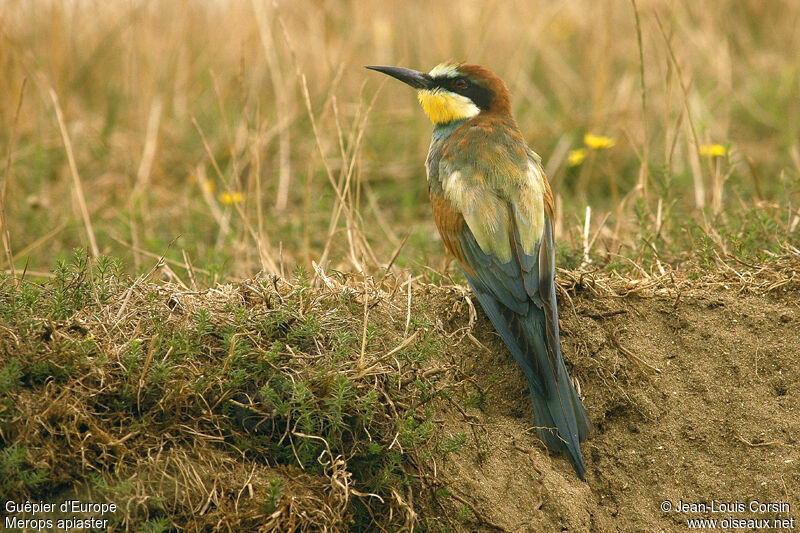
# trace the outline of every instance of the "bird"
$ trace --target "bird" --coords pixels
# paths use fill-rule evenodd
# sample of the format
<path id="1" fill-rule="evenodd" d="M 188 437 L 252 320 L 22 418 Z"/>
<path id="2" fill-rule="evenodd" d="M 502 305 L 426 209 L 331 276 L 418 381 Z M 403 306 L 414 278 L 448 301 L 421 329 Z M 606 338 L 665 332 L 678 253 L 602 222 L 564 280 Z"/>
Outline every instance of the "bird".
<path id="1" fill-rule="evenodd" d="M 548 448 L 565 453 L 579 478 L 585 480 L 586 469 L 580 446 L 591 430 L 591 422 L 565 366 L 561 351 L 555 282 L 554 213 L 553 196 L 538 155 L 528 147 L 511 112 L 511 95 L 504 82 L 483 66 L 445 61 L 427 73 L 401 67 L 387 66 L 365 66 L 401 81 L 417 90 L 418 101 L 433 124 L 433 134 L 426 162 L 427 179 L 434 219 L 446 249 L 455 257 L 486 315 L 527 378 L 537 434 Z"/>

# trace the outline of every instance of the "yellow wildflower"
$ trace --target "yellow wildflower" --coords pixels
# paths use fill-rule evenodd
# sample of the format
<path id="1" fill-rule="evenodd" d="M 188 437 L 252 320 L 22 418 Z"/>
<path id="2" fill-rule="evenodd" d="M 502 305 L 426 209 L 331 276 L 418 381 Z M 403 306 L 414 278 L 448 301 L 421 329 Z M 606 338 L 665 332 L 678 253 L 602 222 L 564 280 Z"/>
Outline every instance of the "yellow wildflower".
<path id="1" fill-rule="evenodd" d="M 709 144 L 707 145 L 700 145 L 699 151 L 702 156 L 711 157 L 719 157 L 727 155 L 727 149 L 725 146 L 718 144 Z"/>
<path id="2" fill-rule="evenodd" d="M 569 151 L 567 160 L 568 162 L 568 166 L 573 167 L 581 165 L 587 156 L 588 152 L 586 148 L 580 148 L 578 149 L 574 149 Z"/>
<path id="3" fill-rule="evenodd" d="M 595 135 L 590 133 L 586 133 L 584 137 L 584 142 L 586 146 L 592 149 L 597 150 L 605 149 L 613 147 L 616 143 L 614 139 L 606 136 L 600 135 Z"/>
<path id="4" fill-rule="evenodd" d="M 243 198 L 242 194 L 238 192 L 228 193 L 230 192 L 226 192 L 219 195 L 219 199 L 223 204 L 228 205 L 236 204 L 241 202 Z"/>
<path id="5" fill-rule="evenodd" d="M 203 189 L 207 192 L 213 195 L 213 194 L 216 190 L 216 186 L 214 182 L 213 181 L 205 180 L 202 184 Z"/>

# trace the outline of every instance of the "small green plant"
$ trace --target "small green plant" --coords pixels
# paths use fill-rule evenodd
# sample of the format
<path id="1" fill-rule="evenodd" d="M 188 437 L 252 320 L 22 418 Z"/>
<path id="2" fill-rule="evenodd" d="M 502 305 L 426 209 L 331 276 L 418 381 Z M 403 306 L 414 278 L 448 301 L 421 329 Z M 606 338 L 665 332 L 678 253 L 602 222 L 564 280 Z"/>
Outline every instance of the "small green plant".
<path id="1" fill-rule="evenodd" d="M 213 325 L 211 319 L 211 315 L 208 309 L 204 308 L 200 308 L 193 316 L 196 334 L 201 338 L 209 334 L 213 331 Z"/>
<path id="2" fill-rule="evenodd" d="M 21 365 L 17 359 L 10 359 L 0 370 L 0 395 L 4 395 L 11 391 L 21 384 L 21 379 L 23 375 Z"/>
<path id="3" fill-rule="evenodd" d="M 280 498 L 283 491 L 281 481 L 279 478 L 272 478 L 268 480 L 265 490 L 267 491 L 263 505 L 264 513 L 271 514 L 277 509 Z"/>
<path id="4" fill-rule="evenodd" d="M 433 432 L 434 426 L 432 418 L 433 411 L 427 408 L 421 420 L 418 419 L 416 414 L 413 410 L 408 412 L 403 418 L 398 421 L 398 438 L 403 446 L 411 448 L 416 446 L 428 440 Z"/>
<path id="5" fill-rule="evenodd" d="M 0 499 L 5 499 L 20 493 L 27 493 L 36 489 L 47 481 L 49 476 L 46 470 L 32 468 L 27 460 L 27 451 L 24 447 L 13 445 L 0 450 Z"/>
<path id="6" fill-rule="evenodd" d="M 476 393 L 470 394 L 465 403 L 466 408 L 467 407 L 482 409 L 486 401 L 486 395 L 480 391 Z"/>
<path id="7" fill-rule="evenodd" d="M 459 450 L 464 446 L 467 440 L 467 435 L 464 431 L 459 433 L 452 435 L 439 443 L 437 447 L 443 458 L 446 459 L 449 454 Z"/>
<path id="8" fill-rule="evenodd" d="M 314 346 L 315 340 L 322 328 L 322 326 L 317 318 L 312 315 L 308 315 L 300 321 L 293 324 L 290 328 L 286 337 L 287 343 L 296 346 L 299 350 L 304 351 L 311 350 Z"/>
<path id="9" fill-rule="evenodd" d="M 170 521 L 168 517 L 163 516 L 148 520 L 135 530 L 138 533 L 164 533 L 170 529 Z"/>
<path id="10" fill-rule="evenodd" d="M 129 378 L 132 379 L 136 376 L 138 376 L 138 371 L 144 360 L 143 343 L 140 339 L 132 339 L 127 345 L 122 353 L 121 360 Z"/>
<path id="11" fill-rule="evenodd" d="M 458 509 L 455 518 L 456 522 L 465 523 L 475 520 L 475 516 L 472 510 L 466 505 L 461 505 Z"/>

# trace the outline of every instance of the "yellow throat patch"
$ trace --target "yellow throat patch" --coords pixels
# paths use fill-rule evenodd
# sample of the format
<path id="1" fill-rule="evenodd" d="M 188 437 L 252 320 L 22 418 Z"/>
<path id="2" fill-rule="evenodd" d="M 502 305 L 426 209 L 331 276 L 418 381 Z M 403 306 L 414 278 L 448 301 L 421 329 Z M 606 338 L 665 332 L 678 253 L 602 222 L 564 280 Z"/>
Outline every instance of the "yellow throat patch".
<path id="1" fill-rule="evenodd" d="M 462 95 L 441 89 L 436 89 L 432 90 L 418 90 L 418 99 L 425 113 L 434 124 L 441 124 L 464 119 L 471 118 L 479 114 L 480 110 L 470 99 Z"/>
<path id="2" fill-rule="evenodd" d="M 468 97 L 439 88 L 432 90 L 418 90 L 418 99 L 426 114 L 434 124 L 442 124 L 474 117 L 481 111 Z M 440 76 L 455 77 L 459 75 L 457 63 L 442 63 L 429 72 L 430 76 L 435 78 Z"/>

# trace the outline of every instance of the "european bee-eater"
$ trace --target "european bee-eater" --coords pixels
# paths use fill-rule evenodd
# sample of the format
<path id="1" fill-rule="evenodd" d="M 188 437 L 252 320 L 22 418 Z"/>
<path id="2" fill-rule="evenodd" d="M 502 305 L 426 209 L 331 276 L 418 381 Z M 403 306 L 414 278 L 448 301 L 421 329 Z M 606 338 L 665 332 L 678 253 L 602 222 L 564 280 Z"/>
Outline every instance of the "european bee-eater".
<path id="1" fill-rule="evenodd" d="M 585 469 L 579 443 L 587 438 L 590 422 L 566 369 L 561 353 L 554 274 L 553 197 L 541 165 L 541 158 L 527 146 L 510 110 L 510 93 L 502 81 L 485 68 L 476 65 L 444 63 L 426 74 L 405 68 L 382 66 L 365 67 L 387 74 L 417 89 L 419 102 L 434 125 L 433 136 L 426 162 L 428 183 L 434 218 L 446 248 L 459 262 L 480 304 L 527 378 L 538 435 L 549 448 L 565 452 L 579 477 L 584 479 Z"/>

